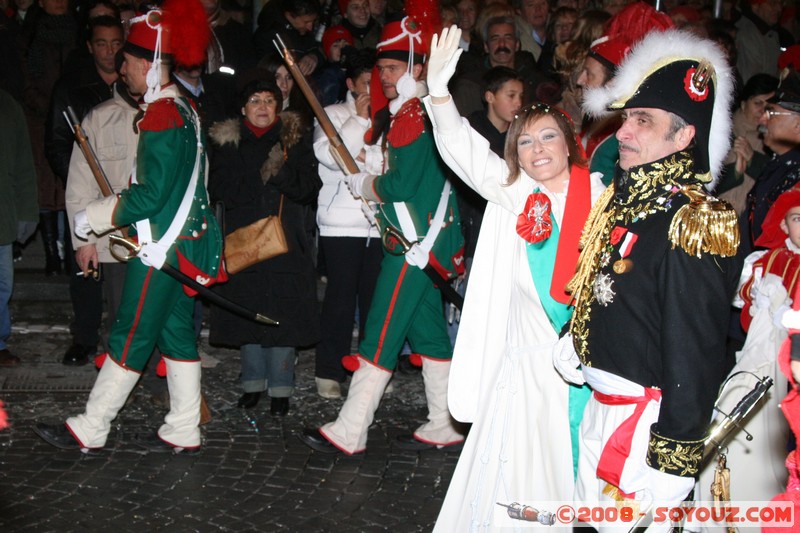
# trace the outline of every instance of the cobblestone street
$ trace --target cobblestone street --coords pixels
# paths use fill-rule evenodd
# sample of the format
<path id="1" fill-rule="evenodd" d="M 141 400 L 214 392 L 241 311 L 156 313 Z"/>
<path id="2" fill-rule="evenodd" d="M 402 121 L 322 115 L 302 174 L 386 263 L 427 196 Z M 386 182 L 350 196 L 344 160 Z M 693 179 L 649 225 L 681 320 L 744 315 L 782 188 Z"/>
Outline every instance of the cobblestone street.
<path id="1" fill-rule="evenodd" d="M 0 433 L 0 531 L 386 531 L 431 531 L 458 456 L 436 450 L 415 452 L 392 449 L 393 437 L 412 429 L 424 420 L 426 411 L 420 375 L 396 374 L 394 392 L 385 397 L 370 429 L 368 451 L 362 456 L 326 455 L 311 451 L 295 437 L 304 426 L 316 426 L 334 418 L 343 400 L 326 400 L 317 396 L 313 373 L 314 351 L 301 351 L 297 368 L 297 386 L 288 416 L 282 420 L 270 417 L 268 397 L 251 410 L 237 409 L 239 362 L 237 351 L 209 347 L 204 337 L 200 347 L 204 353 L 203 388 L 214 419 L 202 428 L 204 441 L 200 455 L 149 454 L 136 448 L 131 441 L 134 434 L 158 428 L 167 410 L 163 400 L 164 383 L 149 370 L 114 423 L 105 451 L 97 457 L 51 447 L 31 431 L 36 421 L 57 422 L 82 411 L 97 370 L 91 365 L 75 368 L 62 366 L 61 359 L 70 342 L 68 327 L 70 312 L 64 276 L 42 290 L 44 296 L 31 296 L 43 275 L 26 270 L 25 261 L 18 267 L 17 286 L 12 305 L 14 329 L 8 346 L 23 361 L 19 367 L 0 369 L 0 398 L 5 402 L 12 427 Z"/>

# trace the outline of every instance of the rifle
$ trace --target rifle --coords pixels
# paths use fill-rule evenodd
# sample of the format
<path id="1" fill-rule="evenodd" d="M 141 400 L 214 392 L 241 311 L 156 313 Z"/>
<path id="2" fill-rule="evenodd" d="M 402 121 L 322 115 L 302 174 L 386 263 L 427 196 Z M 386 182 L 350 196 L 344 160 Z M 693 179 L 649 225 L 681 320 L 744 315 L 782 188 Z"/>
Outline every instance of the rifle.
<path id="1" fill-rule="evenodd" d="M 751 441 L 754 437 L 743 429 L 740 424 L 763 398 L 774 383 L 771 377 L 765 376 L 758 379 L 751 391 L 746 394 L 728 414 L 723 413 L 717 406 L 717 410 L 726 416 L 718 423 L 714 424 L 704 442 L 703 458 L 701 462 L 701 468 L 706 465 L 715 453 L 721 452 L 725 443 L 735 430 L 740 429 L 746 433 L 746 440 Z M 628 533 L 643 533 L 652 522 L 653 518 L 652 504 L 631 527 Z"/>
<path id="2" fill-rule="evenodd" d="M 304 76 L 297 66 L 293 56 L 280 35 L 276 35 L 277 42 L 273 40 L 274 45 L 285 62 L 297 85 L 309 103 L 322 129 L 329 140 L 331 153 L 339 166 L 346 175 L 356 174 L 360 171 L 355 161 L 342 140 Z M 417 241 L 411 242 L 405 238 L 398 228 L 388 225 L 382 234 L 382 241 L 386 249 L 394 255 L 402 255 L 409 251 Z M 463 304 L 463 297 L 456 292 L 448 282 L 429 264 L 423 271 L 440 289 L 446 299 L 452 303 L 461 311 Z M 368 202 L 362 198 L 363 202 L 369 207 Z"/>
<path id="3" fill-rule="evenodd" d="M 76 140 L 104 197 L 111 196 L 115 194 L 109 180 L 102 167 L 88 139 L 82 129 L 80 122 L 71 106 L 68 106 L 66 110 L 63 114 L 75 136 Z M 200 420 L 198 425 L 203 425 L 209 422 L 213 417 L 206 400 L 205 395 L 201 393 Z M 110 238 L 109 245 L 113 256 L 118 257 L 113 250 L 113 245 L 116 240 L 127 244 L 127 229 L 122 229 L 124 237 L 119 237 L 113 234 Z M 185 282 L 179 279 L 183 284 Z"/>
<path id="4" fill-rule="evenodd" d="M 68 123 L 97 183 L 104 197 L 112 196 L 114 193 L 113 189 L 107 176 L 100 165 L 99 161 L 88 139 L 82 129 L 80 121 L 71 106 L 67 106 L 66 110 L 63 114 Z"/>
<path id="5" fill-rule="evenodd" d="M 277 42 L 273 40 L 274 45 L 285 62 L 297 85 L 309 103 L 315 116 L 324 132 L 329 139 L 331 152 L 343 172 L 348 175 L 359 173 L 360 171 L 355 161 L 342 140 L 304 76 L 297 66 L 293 56 L 280 35 L 276 35 Z"/>

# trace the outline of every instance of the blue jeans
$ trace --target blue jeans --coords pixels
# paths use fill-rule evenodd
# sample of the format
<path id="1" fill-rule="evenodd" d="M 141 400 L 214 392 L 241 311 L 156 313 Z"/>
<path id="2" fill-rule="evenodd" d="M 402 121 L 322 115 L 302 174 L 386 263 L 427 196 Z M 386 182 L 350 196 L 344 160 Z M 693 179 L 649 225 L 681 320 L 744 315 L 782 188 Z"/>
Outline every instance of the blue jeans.
<path id="1" fill-rule="evenodd" d="M 8 305 L 10 300 L 13 286 L 14 271 L 13 266 L 13 247 L 11 243 L 6 245 L 0 245 L 0 350 L 7 348 L 7 341 L 11 332 L 11 327 L 10 314 Z"/>
<path id="2" fill-rule="evenodd" d="M 274 398 L 281 397 L 289 398 L 294 392 L 294 373 L 296 352 L 294 347 L 266 347 L 256 344 L 246 344 L 241 347 L 240 351 L 242 370 L 241 380 L 245 392 L 262 392 L 266 390 L 269 396 Z"/>

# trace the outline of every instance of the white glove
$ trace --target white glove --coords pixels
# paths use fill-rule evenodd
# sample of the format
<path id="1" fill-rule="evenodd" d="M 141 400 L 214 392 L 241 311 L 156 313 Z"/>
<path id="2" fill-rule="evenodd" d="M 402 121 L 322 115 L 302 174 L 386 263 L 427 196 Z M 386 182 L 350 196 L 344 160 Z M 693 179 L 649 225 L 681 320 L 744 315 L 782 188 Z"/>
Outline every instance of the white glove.
<path id="1" fill-rule="evenodd" d="M 345 179 L 347 186 L 354 198 L 359 198 L 363 197 L 365 182 L 373 176 L 365 172 L 359 173 L 348 175 Z"/>
<path id="2" fill-rule="evenodd" d="M 83 210 L 76 213 L 74 217 L 73 224 L 73 230 L 76 236 L 78 236 L 80 239 L 87 240 L 89 234 L 92 230 L 91 226 L 89 223 L 88 216 L 86 210 Z"/>
<path id="3" fill-rule="evenodd" d="M 559 373 L 566 381 L 577 385 L 581 385 L 585 383 L 580 366 L 580 360 L 575 350 L 572 335 L 568 333 L 560 338 L 553 348 L 552 357 L 554 366 Z"/>
<path id="4" fill-rule="evenodd" d="M 666 505 L 670 507 L 677 507 L 688 495 L 695 485 L 696 481 L 694 477 L 683 477 L 663 472 L 651 467 L 649 469 L 649 480 L 647 490 L 653 501 L 659 506 Z"/>
<path id="5" fill-rule="evenodd" d="M 430 56 L 427 66 L 427 82 L 429 95 L 436 97 L 444 97 L 449 95 L 448 82 L 455 72 L 457 63 L 463 50 L 459 46 L 461 29 L 454 25 L 449 28 L 443 28 L 440 35 L 434 35 L 432 39 Z"/>

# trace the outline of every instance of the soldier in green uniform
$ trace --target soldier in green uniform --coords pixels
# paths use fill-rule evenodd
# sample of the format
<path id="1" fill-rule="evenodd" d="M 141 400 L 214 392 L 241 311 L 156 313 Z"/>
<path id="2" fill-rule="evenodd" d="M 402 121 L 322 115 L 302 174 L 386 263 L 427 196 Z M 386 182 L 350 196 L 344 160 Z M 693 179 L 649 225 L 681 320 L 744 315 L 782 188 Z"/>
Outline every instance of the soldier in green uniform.
<path id="1" fill-rule="evenodd" d="M 159 348 L 166 362 L 171 408 L 158 432 L 137 437 L 137 444 L 151 451 L 194 451 L 200 448 L 200 385 L 201 365 L 196 347 L 193 323 L 193 301 L 189 289 L 160 270 L 165 262 L 179 269 L 203 285 L 209 285 L 225 274 L 221 267 L 221 233 L 210 208 L 204 182 L 205 152 L 197 113 L 169 80 L 168 62 L 172 59 L 170 37 L 178 42 L 178 14 L 167 5 L 163 11 L 155 10 L 133 20 L 130 34 L 125 46 L 122 73 L 135 91 L 144 94 L 143 115 L 136 125 L 140 131 L 135 168 L 130 189 L 89 204 L 86 210 L 75 214 L 74 231 L 81 238 L 91 232 L 102 234 L 115 228 L 128 227 L 142 247 L 139 257 L 130 261 L 118 314 L 109 339 L 109 356 L 103 364 L 83 414 L 69 418 L 64 425 L 37 424 L 35 430 L 48 443 L 61 448 L 87 451 L 104 447 L 113 420 L 138 380 L 155 346 Z M 202 34 L 189 40 L 204 52 L 207 41 Z"/>
<path id="2" fill-rule="evenodd" d="M 373 111 L 377 109 L 375 97 L 380 93 L 389 100 L 390 126 L 384 138 L 388 148 L 381 172 L 356 174 L 348 177 L 347 182 L 354 196 L 379 204 L 377 220 L 382 230 L 389 226 L 399 228 L 409 241 L 419 241 L 420 245 L 404 256 L 385 253 L 358 355 L 344 357 L 344 366 L 354 371 L 347 399 L 336 420 L 317 429 L 306 429 L 299 437 L 305 444 L 320 452 L 353 454 L 364 451 L 369 427 L 385 388 L 396 366 L 399 352 L 406 337 L 421 360 L 429 413 L 428 420 L 411 435 L 401 436 L 397 445 L 410 449 L 439 448 L 460 444 L 465 439 L 447 409 L 447 387 L 452 349 L 446 328 L 441 293 L 421 269 L 430 264 L 446 279 L 463 271 L 463 240 L 455 197 L 445 177 L 445 166 L 437 154 L 429 122 L 419 100 L 422 84 L 418 84 L 425 48 L 419 27 L 413 19 L 408 17 L 385 26 L 378 48 L 378 59 L 373 79 L 382 86 L 373 90 Z M 373 132 L 380 128 L 373 121 Z"/>

